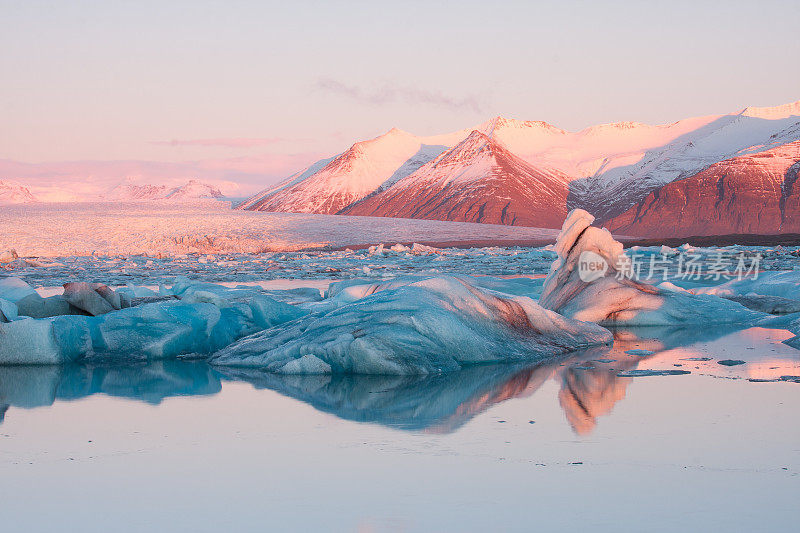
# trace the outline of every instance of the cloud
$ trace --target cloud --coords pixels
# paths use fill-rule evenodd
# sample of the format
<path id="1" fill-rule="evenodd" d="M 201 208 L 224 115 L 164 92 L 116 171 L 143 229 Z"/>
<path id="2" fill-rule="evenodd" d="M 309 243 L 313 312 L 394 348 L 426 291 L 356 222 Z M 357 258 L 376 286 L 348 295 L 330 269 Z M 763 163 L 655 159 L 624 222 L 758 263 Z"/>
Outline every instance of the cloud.
<path id="1" fill-rule="evenodd" d="M 179 140 L 175 139 L 167 141 L 151 141 L 151 144 L 158 145 L 176 147 L 192 146 L 203 147 L 245 148 L 249 148 L 269 145 L 285 141 L 288 139 L 276 138 L 217 138 L 215 139 L 201 139 Z"/>
<path id="2" fill-rule="evenodd" d="M 461 98 L 454 98 L 437 91 L 430 91 L 414 87 L 405 86 L 393 83 L 386 83 L 374 90 L 366 90 L 357 86 L 349 85 L 331 78 L 319 78 L 315 84 L 315 88 L 360 102 L 375 105 L 381 105 L 395 103 L 402 103 L 414 105 L 426 105 L 453 110 L 468 110 L 478 113 L 482 113 L 485 107 L 483 102 L 476 95 L 471 95 Z"/>

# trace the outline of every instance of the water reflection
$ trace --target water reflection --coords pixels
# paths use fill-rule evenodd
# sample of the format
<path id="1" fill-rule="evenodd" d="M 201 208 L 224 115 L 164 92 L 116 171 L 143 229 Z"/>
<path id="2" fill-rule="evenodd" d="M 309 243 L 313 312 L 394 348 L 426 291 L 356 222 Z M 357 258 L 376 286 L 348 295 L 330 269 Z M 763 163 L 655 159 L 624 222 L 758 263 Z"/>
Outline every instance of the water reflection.
<path id="1" fill-rule="evenodd" d="M 168 360 L 149 363 L 123 365 L 0 366 L 0 409 L 4 415 L 10 406 L 21 408 L 30 408 L 52 405 L 56 400 L 69 401 L 97 394 L 133 399 L 156 405 L 169 396 L 202 395 L 215 394 L 221 390 L 220 378 L 205 362 Z"/>
<path id="2" fill-rule="evenodd" d="M 781 344 L 774 331 L 755 328 L 736 332 L 717 327 L 713 330 L 668 328 L 616 329 L 614 347 L 600 347 L 535 364 L 477 366 L 448 374 L 425 376 L 283 376 L 252 369 L 213 368 L 203 361 L 167 361 L 129 365 L 84 365 L 32 367 L 0 367 L 0 422 L 10 407 L 31 408 L 101 394 L 157 404 L 170 396 L 211 395 L 222 391 L 222 381 L 247 382 L 260 389 L 268 389 L 309 404 L 316 409 L 346 420 L 383 425 L 404 430 L 446 433 L 453 432 L 490 407 L 506 400 L 531 396 L 550 378 L 559 384 L 558 400 L 566 419 L 577 434 L 586 435 L 595 429 L 599 418 L 609 414 L 617 403 L 625 398 L 628 385 L 636 378 L 618 376 L 621 371 L 645 368 L 688 367 L 695 373 L 752 379 L 753 369 L 769 365 L 770 375 L 800 374 L 800 352 Z M 726 350 L 751 358 L 746 366 L 724 368 L 712 360 L 726 358 Z M 655 352 L 645 357 L 625 352 L 635 349 Z"/>

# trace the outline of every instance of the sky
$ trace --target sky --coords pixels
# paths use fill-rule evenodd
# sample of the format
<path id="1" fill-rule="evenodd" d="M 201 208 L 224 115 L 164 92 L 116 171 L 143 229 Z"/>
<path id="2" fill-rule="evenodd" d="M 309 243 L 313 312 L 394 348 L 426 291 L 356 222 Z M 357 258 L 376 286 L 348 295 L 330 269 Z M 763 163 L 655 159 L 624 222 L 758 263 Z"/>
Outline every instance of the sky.
<path id="1" fill-rule="evenodd" d="M 372 138 L 394 127 L 424 135 L 460 130 L 498 115 L 527 120 L 544 120 L 569 131 L 620 119 L 659 124 L 692 116 L 734 112 L 749 105 L 770 106 L 800 100 L 800 42 L 796 26 L 800 11 L 796 0 L 631 2 L 575 1 L 476 2 L 246 1 L 82 1 L 0 0 L 0 179 L 51 180 L 72 173 L 89 172 L 117 179 L 137 168 L 154 179 L 190 172 L 237 184 L 245 194 L 285 176 L 322 157 L 340 152 L 357 140 Z M 98 167 L 93 161 L 127 162 Z"/>

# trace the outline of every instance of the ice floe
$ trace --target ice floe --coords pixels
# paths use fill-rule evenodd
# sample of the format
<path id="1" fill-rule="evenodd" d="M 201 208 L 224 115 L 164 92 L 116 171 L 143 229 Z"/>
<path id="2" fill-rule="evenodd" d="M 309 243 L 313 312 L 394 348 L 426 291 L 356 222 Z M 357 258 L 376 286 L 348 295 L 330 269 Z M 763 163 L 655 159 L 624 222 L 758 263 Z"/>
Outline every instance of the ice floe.
<path id="1" fill-rule="evenodd" d="M 75 284 L 65 286 L 65 295 L 44 299 L 22 281 L 6 278 L 0 285 L 0 294 L 10 298 L 3 306 L 3 315 L 11 322 L 0 323 L 0 364 L 58 364 L 101 357 L 127 360 L 167 358 L 185 354 L 209 354 L 244 336 L 302 316 L 306 311 L 260 294 L 253 288 L 233 289 L 211 284 L 195 284 L 181 278 L 170 288 L 155 296 L 135 297 L 153 291 L 128 288 L 118 293 L 103 285 Z M 56 316 L 38 317 L 41 305 L 30 305 L 30 301 L 55 301 L 61 297 L 65 305 Z M 134 306 L 120 309 L 123 298 Z M 9 305 L 18 305 L 18 316 L 14 316 L 14 309 Z M 78 305 L 68 304 L 67 298 Z"/>
<path id="2" fill-rule="evenodd" d="M 612 335 L 604 328 L 566 318 L 542 308 L 530 298 L 500 295 L 477 287 L 460 278 L 442 277 L 424 279 L 401 285 L 367 289 L 369 294 L 330 311 L 310 315 L 287 325 L 258 333 L 240 340 L 212 356 L 211 364 L 260 368 L 279 373 L 355 373 L 397 375 L 452 371 L 471 364 L 542 359 L 593 345 L 609 343 Z"/>

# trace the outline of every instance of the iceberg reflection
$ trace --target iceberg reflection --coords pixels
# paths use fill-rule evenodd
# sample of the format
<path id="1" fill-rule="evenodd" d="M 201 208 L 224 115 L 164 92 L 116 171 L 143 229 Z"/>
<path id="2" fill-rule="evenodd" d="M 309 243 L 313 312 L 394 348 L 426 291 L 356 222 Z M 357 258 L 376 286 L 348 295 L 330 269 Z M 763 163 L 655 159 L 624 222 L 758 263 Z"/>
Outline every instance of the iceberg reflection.
<path id="1" fill-rule="evenodd" d="M 123 365 L 97 365 L 0 366 L 0 422 L 9 407 L 30 408 L 52 405 L 56 400 L 65 401 L 74 400 L 97 394 L 133 399 L 151 404 L 158 404 L 166 398 L 171 396 L 204 395 L 217 394 L 221 389 L 221 382 L 216 373 L 203 361 L 164 360 L 150 363 Z"/>
<path id="2" fill-rule="evenodd" d="M 551 377 L 562 381 L 561 404 L 576 433 L 584 433 L 594 427 L 594 416 L 608 412 L 615 402 L 624 396 L 624 388 L 631 378 L 616 378 L 616 370 L 592 367 L 589 361 L 607 354 L 609 347 L 597 347 L 543 363 L 522 365 L 480 365 L 453 372 L 424 376 L 312 375 L 281 375 L 250 368 L 229 368 L 217 369 L 226 379 L 249 382 L 257 388 L 269 389 L 307 403 L 316 409 L 347 420 L 377 424 L 404 430 L 443 433 L 453 432 L 490 407 L 509 399 L 531 396 Z M 635 366 L 641 358 L 632 358 L 630 363 L 617 369 Z"/>
<path id="3" fill-rule="evenodd" d="M 596 429 L 598 418 L 609 414 L 617 403 L 625 397 L 628 385 L 636 378 L 621 373 L 638 369 L 673 370 L 678 367 L 695 374 L 762 381 L 779 381 L 785 376 L 800 376 L 800 352 L 780 342 L 791 333 L 767 329 L 646 327 L 642 328 L 613 328 L 614 345 L 594 347 L 542 362 L 472 366 L 458 371 L 420 376 L 341 375 L 287 375 L 270 373 L 258 368 L 212 367 L 204 360 L 166 360 L 125 365 L 113 364 L 50 366 L 0 366 L 0 422 L 10 407 L 32 408 L 99 394 L 158 404 L 168 397 L 210 395 L 220 392 L 224 381 L 246 382 L 258 389 L 267 389 L 308 404 L 315 409 L 345 420 L 380 425 L 402 430 L 442 433 L 454 432 L 484 411 L 505 400 L 530 396 L 551 378 L 559 385 L 558 401 L 566 419 L 576 434 L 585 435 Z M 729 367 L 716 363 L 732 354 L 747 359 L 747 364 Z"/>

